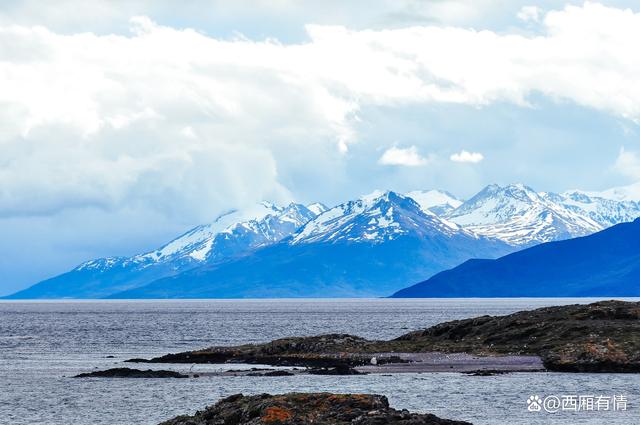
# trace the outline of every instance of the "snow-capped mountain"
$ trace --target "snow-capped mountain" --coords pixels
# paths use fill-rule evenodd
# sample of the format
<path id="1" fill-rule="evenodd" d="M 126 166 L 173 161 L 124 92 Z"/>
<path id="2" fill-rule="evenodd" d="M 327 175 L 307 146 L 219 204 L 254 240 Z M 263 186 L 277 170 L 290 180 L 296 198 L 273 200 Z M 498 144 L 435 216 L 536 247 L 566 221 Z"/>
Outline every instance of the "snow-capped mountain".
<path id="1" fill-rule="evenodd" d="M 601 230 L 601 226 L 593 220 L 552 201 L 548 195 L 538 193 L 523 184 L 513 184 L 502 187 L 497 185 L 489 185 L 447 216 L 450 220 L 478 234 L 499 239 L 516 246 L 529 245 L 554 240 L 565 239 L 588 234 Z"/>
<path id="2" fill-rule="evenodd" d="M 285 207 L 280 207 L 268 202 L 263 202 L 245 209 L 230 211 L 221 215 L 210 224 L 198 226 L 156 250 L 130 257 L 112 257 L 93 260 L 84 263 L 67 273 L 44 281 L 14 295 L 15 298 L 74 297 L 103 297 L 112 293 L 137 287 L 163 277 L 170 276 L 200 265 L 220 261 L 275 243 L 292 234 L 301 226 L 317 215 L 304 205 L 292 203 Z M 317 204 L 314 209 L 321 210 L 323 205 Z"/>
<path id="3" fill-rule="evenodd" d="M 196 227 L 188 232 L 155 251 L 134 257 L 134 260 L 169 261 L 183 260 L 196 261 L 215 261 L 229 257 L 245 251 L 274 243 L 290 235 L 301 226 L 318 214 L 303 205 L 292 203 L 286 207 L 280 207 L 268 202 L 263 202 L 246 210 L 230 212 L 219 217 L 211 224 Z M 321 208 L 315 204 L 314 208 L 320 212 Z"/>
<path id="4" fill-rule="evenodd" d="M 116 294 L 113 298 L 215 297 L 219 298 L 254 297 L 297 297 L 379 296 L 388 294 L 421 277 L 432 275 L 474 257 L 495 258 L 513 251 L 514 247 L 497 240 L 480 237 L 421 208 L 412 198 L 392 192 L 377 193 L 331 208 L 308 222 L 289 238 L 255 251 L 249 255 L 216 264 L 206 264 L 175 276 L 158 280 L 142 287 Z"/>
<path id="5" fill-rule="evenodd" d="M 593 194 L 589 196 L 582 192 L 575 191 L 573 192 L 566 192 L 561 195 L 549 195 L 550 198 L 577 213 L 587 216 L 600 225 L 603 229 L 620 223 L 633 221 L 640 216 L 640 203 L 635 201 L 623 200 L 616 200 L 609 198 L 597 196 Z"/>
<path id="6" fill-rule="evenodd" d="M 638 283 L 640 276 L 640 218 L 632 222 L 619 224 L 589 236 L 533 246 L 495 260 L 473 260 L 438 274 L 429 279 L 395 293 L 392 297 L 480 297 L 631 297 L 640 296 L 640 287 Z"/>
<path id="7" fill-rule="evenodd" d="M 507 186 L 489 185 L 444 217 L 466 229 L 480 235 L 496 238 L 515 246 L 529 246 L 539 243 L 588 235 L 620 222 L 631 221 L 640 215 L 640 205 L 635 202 L 623 202 L 589 196 L 579 192 L 566 193 L 561 195 L 547 192 L 538 192 L 522 184 L 512 184 Z"/>
<path id="8" fill-rule="evenodd" d="M 117 265 L 138 265 L 145 267 L 160 263 L 175 263 L 176 268 L 179 264 L 218 260 L 245 250 L 273 243 L 291 234 L 298 228 L 316 215 L 305 206 L 291 203 L 288 207 L 279 207 L 269 202 L 264 201 L 241 210 L 232 210 L 217 217 L 212 223 L 195 227 L 184 234 L 155 250 L 131 257 L 116 257 L 92 260 L 80 265 L 76 270 L 112 268 Z"/>
<path id="9" fill-rule="evenodd" d="M 448 236 L 458 233 L 473 237 L 471 233 L 464 230 L 455 224 L 440 218 L 428 210 L 423 210 L 419 204 L 411 197 L 389 191 L 387 192 L 375 192 L 354 201 L 350 201 L 339 205 L 326 211 L 304 225 L 292 238 L 291 244 L 323 242 L 327 243 L 346 242 L 362 242 L 381 243 L 412 232 L 418 234 L 436 233 Z"/>
<path id="10" fill-rule="evenodd" d="M 198 226 L 157 249 L 130 257 L 111 257 L 88 261 L 67 273 L 48 279 L 12 296 L 13 298 L 194 297 L 374 296 L 386 295 L 412 282 L 426 279 L 433 274 L 455 266 L 471 258 L 495 258 L 531 245 L 587 235 L 640 216 L 640 203 L 632 200 L 618 200 L 612 195 L 575 191 L 559 194 L 535 191 L 521 183 L 506 186 L 490 185 L 465 202 L 444 191 L 414 191 L 404 195 L 393 192 L 378 192 L 329 208 L 322 204 L 291 204 L 283 208 L 265 201 L 247 209 L 228 211 L 209 224 Z"/>
<path id="11" fill-rule="evenodd" d="M 585 195 L 592 198 L 600 198 L 618 201 L 623 201 L 640 202 L 640 182 L 639 182 L 625 186 L 611 188 L 600 192 L 594 191 L 588 191 L 574 190 L 566 192 L 565 194 L 578 193 Z"/>
<path id="12" fill-rule="evenodd" d="M 156 250 L 131 257 L 108 258 L 89 261 L 80 265 L 76 270 L 112 268 L 117 265 L 127 266 L 131 264 L 146 267 L 160 263 L 172 263 L 175 269 L 188 264 L 221 260 L 245 251 L 274 243 L 290 235 L 301 226 L 317 215 L 304 205 L 292 203 L 286 207 L 279 207 L 269 202 L 263 202 L 242 210 L 233 210 L 221 215 L 212 223 L 195 227 L 187 232 Z"/>
<path id="13" fill-rule="evenodd" d="M 439 216 L 443 217 L 460 206 L 463 202 L 447 191 L 439 190 L 417 190 L 406 193 L 406 195 L 410 197 L 417 202 L 424 211 L 429 211 Z"/>
<path id="14" fill-rule="evenodd" d="M 318 215 L 328 210 L 329 208 L 325 205 L 322 203 L 318 202 L 307 205 L 306 207 L 316 215 Z"/>

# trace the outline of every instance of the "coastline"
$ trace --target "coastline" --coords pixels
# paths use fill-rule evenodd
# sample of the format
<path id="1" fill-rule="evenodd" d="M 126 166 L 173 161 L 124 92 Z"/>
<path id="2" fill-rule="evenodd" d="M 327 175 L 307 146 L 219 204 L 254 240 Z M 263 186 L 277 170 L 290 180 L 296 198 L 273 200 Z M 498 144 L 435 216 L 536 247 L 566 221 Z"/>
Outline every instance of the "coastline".
<path id="1" fill-rule="evenodd" d="M 53 303 L 3 304 L 7 325 L 16 330 L 5 353 L 4 381 L 17 394 L 32 393 L 40 396 L 39 411 L 32 411 L 32 403 L 21 403 L 8 392 L 0 398 L 10 410 L 0 410 L 17 425 L 26 425 L 34 422 L 62 424 L 71 421 L 80 424 L 136 423 L 154 425 L 177 415 L 194 412 L 232 394 L 304 392 L 345 392 L 386 394 L 393 407 L 419 412 L 429 411 L 443 418 L 463 419 L 478 425 L 506 424 L 530 425 L 535 417 L 527 414 L 525 400 L 531 391 L 541 394 L 582 392 L 600 394 L 625 393 L 634 401 L 640 394 L 640 388 L 635 375 L 614 373 L 587 374 L 514 372 L 503 375 L 474 377 L 448 371 L 436 373 L 374 373 L 350 376 L 312 376 L 299 374 L 279 377 L 230 376 L 218 374 L 220 370 L 263 367 L 259 365 L 223 364 L 145 364 L 143 368 L 170 369 L 183 374 L 200 374 L 200 379 L 154 379 L 70 378 L 78 373 L 127 365 L 123 360 L 137 356 L 154 356 L 211 345 L 256 343 L 284 335 L 311 334 L 324 330 L 352 333 L 368 337 L 397 338 L 401 333 L 446 321 L 485 314 L 502 315 L 518 310 L 537 308 L 541 304 L 510 300 L 435 303 L 431 300 L 344 300 L 338 303 L 320 301 L 303 303 L 288 301 L 183 302 L 179 300 L 159 303 Z M 580 417 L 585 424 L 598 425 L 604 420 L 613 425 L 626 425 L 638 411 L 631 405 L 633 411 L 604 416 L 595 414 Z M 571 425 L 576 419 L 572 416 L 556 416 L 557 424 Z M 95 404 L 106 392 L 110 395 L 106 403 Z M 548 304 L 558 304 L 557 300 L 541 300 Z"/>
<path id="2" fill-rule="evenodd" d="M 371 340 L 348 334 L 332 334 L 277 339 L 267 343 L 236 346 L 220 346 L 166 355 L 149 359 L 129 359 L 134 363 L 233 363 L 266 364 L 274 366 L 297 366 L 311 368 L 345 368 L 345 373 L 350 373 L 354 367 L 388 364 L 416 364 L 416 370 L 438 363 L 436 368 L 454 368 L 455 358 L 445 355 L 440 357 L 423 353 L 458 353 L 475 354 L 477 358 L 489 356 L 537 356 L 547 370 L 575 372 L 640 372 L 640 302 L 631 302 L 610 300 L 592 303 L 557 306 L 521 311 L 504 316 L 482 316 L 441 323 L 428 328 L 407 333 L 391 340 Z M 495 369 L 524 365 L 525 369 L 531 369 L 526 360 L 512 358 L 503 365 L 490 358 L 485 364 L 494 363 Z M 463 355 L 462 367 L 475 358 Z M 375 353 L 388 353 L 377 358 Z"/>

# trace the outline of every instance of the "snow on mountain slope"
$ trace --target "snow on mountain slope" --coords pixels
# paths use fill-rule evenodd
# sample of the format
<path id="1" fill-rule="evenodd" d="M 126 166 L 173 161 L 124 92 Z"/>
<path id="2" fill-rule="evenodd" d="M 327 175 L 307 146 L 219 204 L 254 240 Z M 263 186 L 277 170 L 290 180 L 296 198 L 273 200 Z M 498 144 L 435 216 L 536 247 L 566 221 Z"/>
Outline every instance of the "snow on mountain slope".
<path id="1" fill-rule="evenodd" d="M 573 193 L 578 193 L 590 197 L 607 199 L 617 201 L 625 201 L 640 202 L 640 182 L 625 186 L 617 187 L 598 192 L 596 191 L 590 191 L 572 190 L 564 193 L 563 195 L 569 195 Z"/>
<path id="2" fill-rule="evenodd" d="M 424 234 L 429 233 L 439 233 L 446 236 L 458 233 L 476 237 L 455 224 L 442 219 L 429 211 L 423 211 L 419 205 L 410 197 L 390 192 L 375 192 L 359 199 L 341 204 L 324 212 L 306 224 L 293 236 L 291 244 L 324 242 L 333 243 L 340 241 L 382 243 L 404 234 L 413 233 Z"/>
<path id="3" fill-rule="evenodd" d="M 79 271 L 85 268 L 111 268 L 118 264 L 134 264 L 146 267 L 158 263 L 176 262 L 181 263 L 212 261 L 230 256 L 243 251 L 274 243 L 288 236 L 305 223 L 317 215 L 303 205 L 293 203 L 286 207 L 279 207 L 266 201 L 242 210 L 233 210 L 219 216 L 212 223 L 196 227 L 156 250 L 128 258 L 121 257 L 93 260 L 78 266 Z"/>
<path id="4" fill-rule="evenodd" d="M 318 202 L 307 205 L 306 207 L 316 215 L 318 215 L 328 210 L 329 208 L 325 205 L 322 203 Z"/>
<path id="5" fill-rule="evenodd" d="M 274 243 L 290 235 L 302 225 L 317 215 L 303 205 L 293 203 L 286 207 L 281 208 L 269 203 L 262 203 L 262 208 L 257 208 L 237 215 L 238 218 L 254 215 L 251 219 L 229 223 L 236 217 L 224 216 L 222 223 L 217 221 L 210 225 L 200 227 L 151 254 L 160 259 L 168 251 L 171 258 L 188 256 L 199 261 L 221 259 L 240 252 Z"/>
<path id="6" fill-rule="evenodd" d="M 619 224 L 597 233 L 585 237 L 537 245 L 494 260 L 474 260 L 463 263 L 456 267 L 433 276 L 429 279 L 395 293 L 393 297 L 596 297 L 632 297 L 640 295 L 639 277 L 640 273 L 640 218 L 632 222 Z"/>
<path id="7" fill-rule="evenodd" d="M 145 287 L 154 282 L 163 281 L 157 292 L 140 291 L 137 296 L 186 296 L 180 289 L 190 287 L 192 296 L 264 296 L 274 290 L 265 284 L 281 285 L 282 295 L 315 294 L 309 284 L 321 282 L 330 293 L 356 295 L 362 290 L 367 294 L 379 294 L 412 280 L 419 280 L 471 258 L 494 258 L 521 248 L 545 242 L 587 235 L 640 216 L 640 203 L 632 200 L 618 200 L 606 190 L 601 197 L 589 192 L 573 191 L 560 194 L 537 192 L 521 183 L 505 186 L 489 185 L 465 203 L 444 191 L 416 191 L 403 195 L 393 192 L 376 192 L 330 209 L 319 203 L 281 207 L 265 202 L 248 209 L 224 213 L 212 223 L 196 227 L 156 250 L 131 257 L 111 257 L 89 261 L 66 273 L 41 282 L 12 296 L 16 298 L 104 298 L 117 293 L 135 295 L 129 291 Z M 216 286 L 222 279 L 227 283 L 224 291 Z M 197 279 L 199 288 L 191 287 L 190 279 Z M 341 284 L 344 293 L 336 289 Z"/>
<path id="8" fill-rule="evenodd" d="M 417 190 L 406 193 L 406 196 L 410 197 L 419 204 L 423 211 L 429 211 L 441 217 L 459 207 L 463 202 L 447 191 L 437 190 Z"/>
<path id="9" fill-rule="evenodd" d="M 429 211 L 424 212 L 412 198 L 392 192 L 378 192 L 331 208 L 307 223 L 290 238 L 223 262 L 204 264 L 173 276 L 161 278 L 144 286 L 114 294 L 110 298 L 185 298 L 326 297 L 383 296 L 394 292 L 409 282 L 419 281 L 472 258 L 497 258 L 517 249 L 499 240 L 480 237 L 452 223 L 448 223 Z"/>
<path id="10" fill-rule="evenodd" d="M 507 186 L 489 185 L 445 217 L 464 228 L 480 235 L 496 238 L 515 246 L 525 246 L 538 243 L 587 235 L 603 229 L 605 227 L 583 211 L 568 205 L 564 205 L 560 196 L 546 193 L 538 193 L 523 184 L 512 184 Z"/>
<path id="11" fill-rule="evenodd" d="M 303 205 L 291 204 L 286 207 L 280 207 L 264 202 L 253 207 L 239 211 L 232 211 L 218 217 L 213 223 L 197 227 L 156 250 L 131 257 L 114 257 L 97 259 L 86 262 L 68 272 L 40 282 L 11 296 L 13 298 L 103 298 L 114 293 L 139 287 L 161 278 L 175 275 L 203 264 L 215 263 L 279 241 L 289 236 L 303 224 L 317 215 Z"/>
<path id="12" fill-rule="evenodd" d="M 280 214 L 282 209 L 268 202 L 263 202 L 242 210 L 233 210 L 221 215 L 209 224 L 198 226 L 172 241 L 157 250 L 135 257 L 139 259 L 150 259 L 154 261 L 169 261 L 176 258 L 188 256 L 197 260 L 204 260 L 209 253 L 216 235 L 223 233 L 229 234 L 240 227 L 256 231 L 255 222 L 261 220 L 269 214 L 276 215 Z"/>
<path id="13" fill-rule="evenodd" d="M 640 216 L 640 203 L 635 201 L 622 201 L 601 197 L 586 195 L 586 192 L 575 191 L 573 192 L 566 192 L 561 195 L 552 195 L 552 199 L 556 202 L 577 213 L 585 215 L 601 225 L 603 229 L 623 222 L 631 222 Z"/>

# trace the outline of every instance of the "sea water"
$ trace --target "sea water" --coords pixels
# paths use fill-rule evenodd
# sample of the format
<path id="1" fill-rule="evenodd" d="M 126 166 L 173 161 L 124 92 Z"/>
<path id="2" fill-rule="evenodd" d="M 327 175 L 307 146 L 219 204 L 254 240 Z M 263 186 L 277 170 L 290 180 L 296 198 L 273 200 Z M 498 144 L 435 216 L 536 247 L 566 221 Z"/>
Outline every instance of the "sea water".
<path id="1" fill-rule="evenodd" d="M 488 314 L 497 315 L 544 306 L 591 302 L 591 299 L 456 299 L 406 300 L 389 299 L 289 300 L 83 301 L 57 301 L 47 302 L 13 301 L 0 302 L 0 424 L 156 424 L 177 415 L 191 413 L 231 394 L 279 393 L 293 391 L 316 391 L 377 393 L 387 395 L 393 408 L 432 413 L 445 418 L 466 420 L 475 424 L 640 424 L 640 378 L 633 374 L 516 373 L 478 378 L 457 373 L 406 374 L 375 374 L 359 376 L 222 377 L 216 376 L 186 379 L 73 379 L 73 375 L 98 369 L 128 366 L 123 360 L 135 357 L 148 357 L 210 346 L 260 342 L 287 336 L 300 336 L 327 333 L 347 333 L 375 339 L 386 339 L 445 321 Z M 625 396 L 627 410 L 536 412 L 527 411 L 527 398 L 532 395 L 547 396 Z M 197 372 L 219 370 L 219 365 L 145 365 L 138 367 Z"/>

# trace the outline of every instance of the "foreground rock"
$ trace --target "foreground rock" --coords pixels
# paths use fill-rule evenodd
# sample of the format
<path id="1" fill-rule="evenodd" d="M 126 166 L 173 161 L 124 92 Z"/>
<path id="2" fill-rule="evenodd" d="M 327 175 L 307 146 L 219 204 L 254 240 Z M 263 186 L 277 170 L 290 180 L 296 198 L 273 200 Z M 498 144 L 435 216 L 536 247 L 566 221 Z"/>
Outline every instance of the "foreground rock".
<path id="1" fill-rule="evenodd" d="M 535 354 L 541 356 L 545 366 L 548 370 L 575 372 L 640 372 L 640 302 L 604 301 L 586 305 L 574 305 L 542 308 L 498 317 L 487 316 L 443 323 L 422 331 L 412 332 L 391 342 L 400 350 L 466 352 L 489 355 L 500 354 Z"/>
<path id="2" fill-rule="evenodd" d="M 403 362 L 409 367 L 418 357 L 414 353 L 466 353 L 484 356 L 538 356 L 548 370 L 578 372 L 640 372 L 640 302 L 604 301 L 586 305 L 573 305 L 543 308 L 501 316 L 486 316 L 443 323 L 423 330 L 412 332 L 390 341 L 372 341 L 351 335 L 339 334 L 279 339 L 268 343 L 228 347 L 214 347 L 202 350 L 166 355 L 149 361 L 163 363 L 219 363 L 234 362 L 280 366 L 301 366 L 315 368 L 340 368 L 344 371 L 357 366 L 372 372 L 371 362 L 378 366 L 393 364 L 398 370 Z M 503 367 L 487 365 L 487 368 L 496 369 Z M 535 365 L 521 370 L 534 370 Z"/>
<path id="3" fill-rule="evenodd" d="M 127 368 L 113 368 L 106 370 L 80 374 L 74 377 L 77 378 L 98 377 L 109 378 L 188 378 L 188 376 L 174 371 L 160 370 L 142 370 Z"/>
<path id="4" fill-rule="evenodd" d="M 431 414 L 417 414 L 390 408 L 387 398 L 381 395 L 314 393 L 290 393 L 281 395 L 264 394 L 255 396 L 245 396 L 239 394 L 228 397 L 192 416 L 180 416 L 162 423 L 161 425 L 243 425 L 276 424 L 288 425 L 299 424 L 339 425 L 348 424 L 373 425 L 471 425 L 466 422 L 441 419 Z"/>

